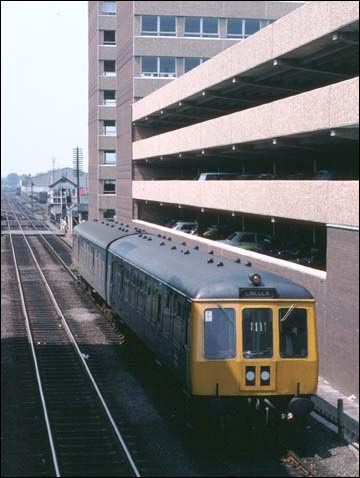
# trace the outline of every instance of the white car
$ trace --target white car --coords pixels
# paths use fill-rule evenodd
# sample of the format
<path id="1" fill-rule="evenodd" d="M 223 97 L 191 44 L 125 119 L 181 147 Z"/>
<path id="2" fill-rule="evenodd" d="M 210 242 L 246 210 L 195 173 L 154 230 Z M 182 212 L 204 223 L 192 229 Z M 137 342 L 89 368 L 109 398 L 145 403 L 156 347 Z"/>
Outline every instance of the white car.
<path id="1" fill-rule="evenodd" d="M 179 221 L 172 227 L 172 229 L 187 233 L 189 233 L 193 234 L 196 230 L 198 226 L 199 225 L 195 222 L 191 222 Z"/>
<path id="2" fill-rule="evenodd" d="M 224 240 L 216 241 L 218 242 L 250 250 L 261 249 L 263 248 L 263 244 L 265 239 L 271 239 L 271 236 L 265 234 L 253 232 L 242 231 L 238 231 L 231 234 Z"/>
<path id="3" fill-rule="evenodd" d="M 226 173 L 212 172 L 204 172 L 206 173 L 201 173 L 198 179 L 199 181 L 220 180 L 233 180 L 240 179 L 240 177 L 239 173 L 230 173 L 224 172 Z"/>

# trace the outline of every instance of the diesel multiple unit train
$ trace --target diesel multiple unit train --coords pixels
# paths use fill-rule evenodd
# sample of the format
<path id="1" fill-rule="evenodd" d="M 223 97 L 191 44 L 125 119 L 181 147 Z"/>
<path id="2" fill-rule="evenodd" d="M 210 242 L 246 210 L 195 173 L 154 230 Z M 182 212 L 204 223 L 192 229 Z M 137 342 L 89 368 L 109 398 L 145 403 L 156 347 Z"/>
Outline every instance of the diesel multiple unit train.
<path id="1" fill-rule="evenodd" d="M 282 410 L 300 414 L 312 410 L 310 396 L 316 392 L 318 376 L 318 357 L 314 298 L 306 289 L 285 278 L 252 267 L 250 263 L 216 257 L 212 251 L 202 253 L 197 246 L 190 247 L 184 242 L 178 242 L 166 236 L 151 234 L 125 224 L 95 220 L 78 225 L 74 230 L 73 261 L 79 274 L 146 345 L 156 356 L 182 383 L 187 394 L 200 399 L 256 398 L 262 401 L 266 399 Z"/>

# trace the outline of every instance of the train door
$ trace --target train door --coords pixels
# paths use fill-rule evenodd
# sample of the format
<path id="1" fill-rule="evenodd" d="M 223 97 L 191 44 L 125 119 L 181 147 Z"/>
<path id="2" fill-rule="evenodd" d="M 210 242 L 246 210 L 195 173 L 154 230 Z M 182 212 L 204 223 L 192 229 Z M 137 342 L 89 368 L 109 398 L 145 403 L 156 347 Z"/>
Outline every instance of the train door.
<path id="1" fill-rule="evenodd" d="M 123 296 L 123 266 L 117 261 L 113 261 L 111 270 L 110 291 L 109 290 L 110 296 L 110 304 L 112 308 L 116 311 L 120 308 L 120 306 Z"/>

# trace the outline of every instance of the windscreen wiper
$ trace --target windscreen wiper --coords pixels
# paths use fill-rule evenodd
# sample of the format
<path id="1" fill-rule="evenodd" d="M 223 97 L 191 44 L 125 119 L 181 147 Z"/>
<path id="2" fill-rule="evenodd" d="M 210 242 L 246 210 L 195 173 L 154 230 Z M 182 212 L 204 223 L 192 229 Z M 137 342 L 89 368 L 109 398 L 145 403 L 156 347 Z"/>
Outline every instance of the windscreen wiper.
<path id="1" fill-rule="evenodd" d="M 224 308 L 219 304 L 217 304 L 217 306 L 222 312 L 230 323 L 231 323 L 231 320 L 227 314 Z"/>
<path id="2" fill-rule="evenodd" d="M 280 322 L 284 322 L 289 316 L 291 314 L 295 308 L 297 304 L 295 303 L 293 304 L 292 304 L 286 313 L 280 320 Z"/>

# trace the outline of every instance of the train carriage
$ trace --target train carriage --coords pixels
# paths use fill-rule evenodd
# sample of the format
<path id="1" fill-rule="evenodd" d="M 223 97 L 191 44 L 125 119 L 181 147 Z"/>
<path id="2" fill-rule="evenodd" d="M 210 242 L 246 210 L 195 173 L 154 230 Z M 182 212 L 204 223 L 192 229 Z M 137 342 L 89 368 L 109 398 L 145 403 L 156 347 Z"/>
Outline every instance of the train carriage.
<path id="1" fill-rule="evenodd" d="M 106 221 L 100 221 L 94 220 L 94 221 L 82 223 L 74 228 L 73 237 L 73 264 L 78 271 L 79 275 L 96 291 L 104 301 L 106 297 L 106 286 L 107 254 L 107 249 L 112 242 L 127 235 L 136 233 L 135 229 L 124 223 L 118 223 Z"/>
<path id="2" fill-rule="evenodd" d="M 249 398 L 268 399 L 294 412 L 306 412 L 311 410 L 310 395 L 316 392 L 318 373 L 318 358 L 314 299 L 308 291 L 294 282 L 243 263 L 218 257 L 167 238 L 136 231 L 123 231 L 124 235 L 106 245 L 106 284 L 102 283 L 100 293 L 118 316 L 131 328 L 159 359 L 182 383 L 188 394 L 200 398 Z"/>

